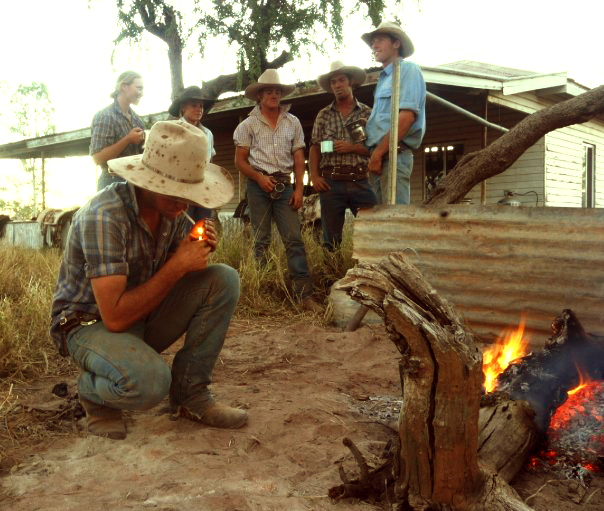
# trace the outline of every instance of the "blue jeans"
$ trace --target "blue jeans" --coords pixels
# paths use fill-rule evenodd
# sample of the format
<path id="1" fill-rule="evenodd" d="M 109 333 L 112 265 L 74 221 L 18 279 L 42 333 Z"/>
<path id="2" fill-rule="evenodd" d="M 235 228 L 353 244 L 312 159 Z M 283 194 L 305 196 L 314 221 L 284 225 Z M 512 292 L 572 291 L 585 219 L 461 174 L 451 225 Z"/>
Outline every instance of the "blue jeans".
<path id="1" fill-rule="evenodd" d="M 409 150 L 405 150 L 398 154 L 397 161 L 396 204 L 410 204 L 410 178 L 413 167 L 413 153 Z M 389 204 L 388 189 L 388 181 L 389 177 L 388 158 L 385 158 L 382 165 L 382 172 L 381 176 L 370 173 L 370 182 L 377 198 L 379 204 Z"/>
<path id="2" fill-rule="evenodd" d="M 205 271 L 189 273 L 177 283 L 161 304 L 145 320 L 137 323 L 125 332 L 109 332 L 102 322 L 76 328 L 69 333 L 67 343 L 70 354 L 81 369 L 78 385 L 79 395 L 90 401 L 114 408 L 130 410 L 143 410 L 155 406 L 169 393 L 173 404 L 183 404 L 187 399 L 212 400 L 208 386 L 212 380 L 212 372 L 223 345 L 229 323 L 239 297 L 239 276 L 236 270 L 226 265 L 216 264 L 208 267 Z M 175 354 L 171 370 L 159 354 L 186 333 L 184 347 Z"/>
<path id="3" fill-rule="evenodd" d="M 291 280 L 294 293 L 300 297 L 305 297 L 312 294 L 313 288 L 308 267 L 298 214 L 289 204 L 289 200 L 293 193 L 293 186 L 288 183 L 278 199 L 272 199 L 269 193 L 263 191 L 255 181 L 247 180 L 247 196 L 250 218 L 254 234 L 254 251 L 256 259 L 262 264 L 266 263 L 268 249 L 271 243 L 272 220 L 274 219 L 285 248 L 287 258 L 289 275 Z"/>
<path id="4" fill-rule="evenodd" d="M 341 244 L 346 209 L 349 208 L 356 217 L 358 209 L 371 207 L 376 204 L 377 200 L 367 178 L 360 181 L 338 181 L 327 178 L 325 178 L 331 188 L 327 191 L 320 192 L 321 220 L 323 236 L 323 245 L 330 250 L 332 250 Z"/>
<path id="5" fill-rule="evenodd" d="M 125 179 L 121 177 L 116 174 L 111 174 L 104 170 L 102 170 L 97 182 L 97 192 L 103 189 L 107 186 L 113 183 L 118 182 L 125 182 Z"/>

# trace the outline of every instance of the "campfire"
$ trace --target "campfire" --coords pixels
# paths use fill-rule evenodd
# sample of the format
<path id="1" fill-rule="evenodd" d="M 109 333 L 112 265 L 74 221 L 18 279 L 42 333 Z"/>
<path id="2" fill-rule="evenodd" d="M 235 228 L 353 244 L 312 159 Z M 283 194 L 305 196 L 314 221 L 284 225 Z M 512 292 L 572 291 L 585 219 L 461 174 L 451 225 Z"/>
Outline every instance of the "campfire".
<path id="1" fill-rule="evenodd" d="M 568 477 L 574 477 L 582 480 L 589 472 L 601 470 L 604 457 L 604 382 L 592 379 L 589 373 L 574 361 L 572 374 L 560 375 L 560 380 L 578 380 L 577 385 L 567 391 L 561 404 L 552 410 L 544 434 L 542 446 L 529 462 L 529 468 L 562 472 Z M 526 321 L 523 316 L 517 328 L 505 331 L 492 346 L 483 351 L 484 390 L 488 393 L 499 390 L 500 376 L 505 385 L 506 378 L 523 371 L 523 364 L 529 363 L 532 356 L 527 354 L 530 339 L 525 334 Z"/>

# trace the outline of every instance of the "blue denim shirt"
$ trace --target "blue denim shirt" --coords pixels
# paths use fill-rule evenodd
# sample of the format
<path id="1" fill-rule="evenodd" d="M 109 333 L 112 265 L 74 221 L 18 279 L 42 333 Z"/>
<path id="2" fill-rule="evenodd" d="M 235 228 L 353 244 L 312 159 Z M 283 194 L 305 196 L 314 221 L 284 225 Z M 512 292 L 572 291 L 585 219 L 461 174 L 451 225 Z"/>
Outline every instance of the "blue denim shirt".
<path id="1" fill-rule="evenodd" d="M 426 85 L 420 68 L 417 64 L 400 59 L 401 63 L 400 84 L 400 94 L 399 109 L 413 111 L 416 115 L 416 119 L 410 128 L 403 141 L 409 148 L 416 149 L 420 147 L 425 131 L 425 111 Z M 367 139 L 366 143 L 367 147 L 371 148 L 378 144 L 390 130 L 390 116 L 392 89 L 393 64 L 389 64 L 380 74 L 374 93 L 374 105 L 366 126 Z"/>

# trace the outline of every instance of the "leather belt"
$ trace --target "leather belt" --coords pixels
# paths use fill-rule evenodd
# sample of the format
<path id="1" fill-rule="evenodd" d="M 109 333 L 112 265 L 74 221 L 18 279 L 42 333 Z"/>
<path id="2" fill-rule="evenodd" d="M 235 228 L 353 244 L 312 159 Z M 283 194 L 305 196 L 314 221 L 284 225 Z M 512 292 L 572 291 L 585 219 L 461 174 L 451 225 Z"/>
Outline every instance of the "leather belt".
<path id="1" fill-rule="evenodd" d="M 292 182 L 291 181 L 291 173 L 285 172 L 278 172 L 270 173 L 258 168 L 254 167 L 253 166 L 254 169 L 264 175 L 272 177 L 278 182 L 287 184 Z"/>
<path id="2" fill-rule="evenodd" d="M 101 319 L 97 314 L 76 311 L 68 314 L 62 313 L 59 320 L 58 327 L 62 334 L 66 337 L 71 330 L 77 326 L 85 326 L 92 325 Z"/>
<path id="3" fill-rule="evenodd" d="M 337 181 L 358 181 L 368 178 L 368 172 L 366 167 L 358 166 L 326 166 L 321 169 L 322 176 Z"/>

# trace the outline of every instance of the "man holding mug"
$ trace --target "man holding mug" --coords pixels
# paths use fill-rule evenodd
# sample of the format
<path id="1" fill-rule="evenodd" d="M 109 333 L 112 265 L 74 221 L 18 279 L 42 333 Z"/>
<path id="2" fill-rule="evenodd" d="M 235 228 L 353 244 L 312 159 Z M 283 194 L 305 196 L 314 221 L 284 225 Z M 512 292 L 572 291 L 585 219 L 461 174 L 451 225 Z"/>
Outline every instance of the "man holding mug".
<path id="1" fill-rule="evenodd" d="M 362 69 L 354 66 L 346 66 L 340 61 L 336 61 L 331 64 L 330 71 L 318 77 L 317 82 L 325 90 L 333 93 L 336 99 L 318 113 L 312 131 L 309 161 L 313 187 L 320 193 L 321 216 L 323 235 L 323 245 L 330 250 L 334 250 L 342 241 L 342 234 L 347 207 L 355 216 L 359 208 L 372 207 L 376 202 L 376 198 L 369 184 L 367 168 L 369 152 L 363 143 L 363 133 L 362 128 L 372 111 L 368 106 L 356 100 L 353 94 L 353 89 L 365 82 L 366 74 Z"/>

